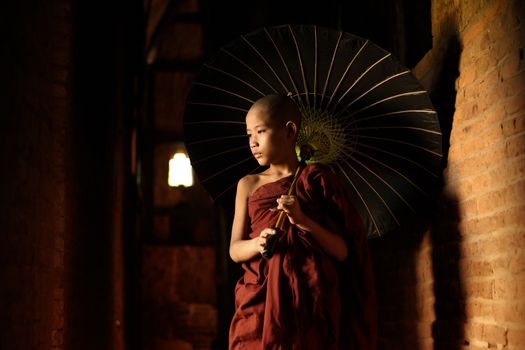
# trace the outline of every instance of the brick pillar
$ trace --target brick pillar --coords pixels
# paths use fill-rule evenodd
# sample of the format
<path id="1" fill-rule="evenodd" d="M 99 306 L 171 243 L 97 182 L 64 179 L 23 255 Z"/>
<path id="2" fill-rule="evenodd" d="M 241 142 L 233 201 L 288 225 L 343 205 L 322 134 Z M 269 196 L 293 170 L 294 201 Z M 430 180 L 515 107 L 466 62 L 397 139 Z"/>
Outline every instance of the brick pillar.
<path id="1" fill-rule="evenodd" d="M 131 55 L 122 54 L 130 43 L 117 40 L 133 32 L 120 30 L 130 18 L 131 4 L 121 8 L 92 6 L 97 12 L 77 14 L 76 2 L 69 0 L 52 0 L 44 2 L 32 1 L 9 2 L 2 5 L 0 25 L 3 41 L 0 54 L 0 162 L 0 321 L 0 349 L 18 350 L 103 349 L 124 349 L 124 282 L 126 273 L 123 259 L 127 250 L 124 237 L 135 238 L 125 200 L 129 175 L 128 118 L 131 113 L 123 107 L 133 105 L 124 103 L 133 84 L 125 80 Z"/>
<path id="2" fill-rule="evenodd" d="M 65 220 L 66 190 L 65 185 L 67 174 L 65 161 L 66 143 L 71 106 L 70 102 L 71 42 L 70 38 L 71 22 L 69 2 L 57 0 L 44 3 L 34 2 L 28 3 L 12 2 L 1 10 L 2 33 L 4 41 L 0 58 L 2 73 L 0 100 L 0 156 L 2 165 L 0 172 L 0 279 L 0 348 L 13 350 L 22 349 L 63 349 L 65 291 L 64 278 L 65 273 L 64 256 L 66 236 Z"/>
<path id="3" fill-rule="evenodd" d="M 491 348 L 522 349 L 525 342 L 525 214 L 525 67 L 524 58 L 525 36 L 525 2 L 517 0 L 471 1 L 436 1 L 432 2 L 433 47 L 414 69 L 416 75 L 430 91 L 444 127 L 445 142 L 449 136 L 450 146 L 444 177 L 444 188 L 427 228 L 400 234 L 397 238 L 402 240 L 388 246 L 389 240 L 374 243 L 380 297 L 381 338 L 383 349 L 406 349 L 399 344 L 415 343 L 419 349 L 480 349 Z M 409 327 L 402 327 L 404 319 L 410 320 Z M 400 245 L 406 249 L 399 252 L 393 250 Z M 406 285 L 405 293 L 399 284 Z"/>
<path id="4" fill-rule="evenodd" d="M 509 349 L 522 349 L 525 342 L 525 302 L 523 298 L 525 287 L 525 209 L 525 66 L 524 58 L 525 38 L 525 7 L 523 1 L 502 0 L 493 2 L 479 11 L 479 15 L 464 25 L 462 36 L 463 50 L 459 67 L 461 74 L 457 87 L 456 113 L 454 120 L 447 178 L 447 191 L 457 194 L 461 216 L 460 229 L 464 238 L 461 250 L 460 270 L 466 291 L 465 306 L 466 319 L 464 343 L 474 347 L 505 347 Z"/>

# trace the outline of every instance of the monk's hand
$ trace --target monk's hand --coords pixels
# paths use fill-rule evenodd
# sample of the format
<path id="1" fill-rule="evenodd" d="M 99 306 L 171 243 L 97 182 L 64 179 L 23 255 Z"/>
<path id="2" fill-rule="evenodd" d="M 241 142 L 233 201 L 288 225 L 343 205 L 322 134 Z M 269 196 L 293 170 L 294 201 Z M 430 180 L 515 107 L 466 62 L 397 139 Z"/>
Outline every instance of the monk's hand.
<path id="1" fill-rule="evenodd" d="M 257 248 L 259 252 L 259 253 L 263 254 L 266 250 L 267 244 L 267 240 L 270 235 L 276 234 L 276 230 L 272 228 L 266 228 L 262 230 L 260 234 L 257 238 Z"/>
<path id="2" fill-rule="evenodd" d="M 296 225 L 302 222 L 305 216 L 300 207 L 297 197 L 293 195 L 280 195 L 282 196 L 276 200 L 278 204 L 277 208 L 284 211 L 287 215 L 289 219 L 290 223 Z"/>

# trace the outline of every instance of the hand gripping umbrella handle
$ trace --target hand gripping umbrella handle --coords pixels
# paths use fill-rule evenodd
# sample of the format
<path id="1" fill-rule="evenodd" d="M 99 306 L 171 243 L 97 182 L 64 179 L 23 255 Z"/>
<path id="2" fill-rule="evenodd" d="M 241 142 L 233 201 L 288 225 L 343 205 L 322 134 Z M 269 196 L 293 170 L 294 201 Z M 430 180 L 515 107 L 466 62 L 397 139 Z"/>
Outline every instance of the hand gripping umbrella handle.
<path id="1" fill-rule="evenodd" d="M 284 231 L 283 232 L 283 228 L 285 217 L 285 211 L 281 210 L 278 216 L 277 221 L 274 227 L 276 231 L 276 233 L 269 236 L 266 243 L 266 249 L 262 253 L 263 258 L 269 259 L 273 256 L 275 248 Z M 295 173 L 292 183 L 288 192 L 289 197 L 295 192 L 295 184 L 299 175 L 302 165 L 299 165 Z"/>

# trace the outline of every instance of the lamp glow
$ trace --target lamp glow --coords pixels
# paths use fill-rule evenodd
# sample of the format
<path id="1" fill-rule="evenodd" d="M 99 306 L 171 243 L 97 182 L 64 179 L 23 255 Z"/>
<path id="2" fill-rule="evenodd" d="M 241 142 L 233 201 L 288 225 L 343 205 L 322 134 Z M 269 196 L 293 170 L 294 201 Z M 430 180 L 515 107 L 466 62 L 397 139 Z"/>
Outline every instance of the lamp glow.
<path id="1" fill-rule="evenodd" d="M 173 187 L 180 186 L 189 187 L 193 185 L 193 176 L 191 164 L 189 159 L 187 155 L 183 153 L 176 153 L 173 157 L 169 162 L 169 167 L 168 182 L 169 186 Z"/>

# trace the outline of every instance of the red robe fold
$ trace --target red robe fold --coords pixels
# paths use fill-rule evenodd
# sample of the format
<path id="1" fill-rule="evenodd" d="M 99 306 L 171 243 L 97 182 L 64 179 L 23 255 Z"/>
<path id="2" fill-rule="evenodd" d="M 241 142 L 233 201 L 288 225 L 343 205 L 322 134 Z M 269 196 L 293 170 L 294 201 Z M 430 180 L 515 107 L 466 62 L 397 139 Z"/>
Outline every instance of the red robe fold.
<path id="1" fill-rule="evenodd" d="M 362 223 L 339 180 L 328 168 L 318 164 L 312 164 L 303 169 L 296 183 L 296 194 L 304 213 L 324 226 L 333 229 L 329 222 L 335 222 L 348 246 L 348 258 L 343 262 L 337 262 L 325 254 L 310 234 L 301 231 L 286 221 L 285 234 L 278 244 L 273 257 L 267 260 L 259 257 L 243 263 L 244 274 L 237 283 L 235 290 L 235 311 L 230 328 L 230 349 L 281 349 L 308 350 L 331 349 L 374 350 L 376 346 L 376 308 L 371 259 L 369 255 L 367 238 Z M 248 200 L 249 224 L 249 237 L 256 237 L 265 227 L 274 227 L 278 213 L 268 210 L 276 205 L 276 199 L 287 192 L 294 177 L 290 176 L 257 188 Z"/>

